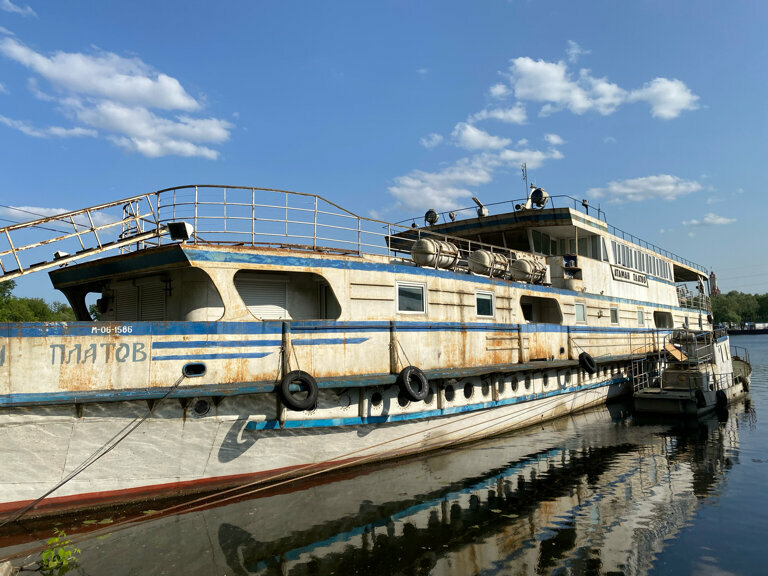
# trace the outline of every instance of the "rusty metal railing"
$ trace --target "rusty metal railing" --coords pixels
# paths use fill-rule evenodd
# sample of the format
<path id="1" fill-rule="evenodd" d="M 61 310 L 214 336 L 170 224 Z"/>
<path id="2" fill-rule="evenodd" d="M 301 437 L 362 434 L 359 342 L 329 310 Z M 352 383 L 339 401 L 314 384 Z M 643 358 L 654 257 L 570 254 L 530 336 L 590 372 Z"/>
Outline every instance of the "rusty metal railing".
<path id="1" fill-rule="evenodd" d="M 158 220 L 154 194 L 144 194 L 139 196 L 45 217 L 32 221 L 14 224 L 0 229 L 0 281 L 7 281 L 23 275 L 60 266 L 113 249 L 126 247 L 133 243 L 140 242 L 163 232 Z M 134 207 L 130 219 L 125 218 L 125 207 L 128 203 Z M 139 222 L 141 230 L 130 234 L 127 227 L 136 226 L 138 231 Z M 147 222 L 153 222 L 151 228 L 145 230 Z"/>
<path id="2" fill-rule="evenodd" d="M 0 228 L 0 281 L 12 279 L 22 275 L 63 265 L 111 250 L 131 251 L 174 242 L 167 234 L 167 224 L 186 221 L 194 228 L 188 243 L 258 246 L 350 254 L 379 254 L 397 258 L 409 256 L 413 241 L 426 237 L 451 242 L 458 250 L 457 267 L 466 268 L 466 259 L 473 250 L 484 249 L 495 253 L 510 254 L 510 249 L 359 216 L 320 196 L 267 188 L 210 185 L 191 185 L 171 188 Z"/>

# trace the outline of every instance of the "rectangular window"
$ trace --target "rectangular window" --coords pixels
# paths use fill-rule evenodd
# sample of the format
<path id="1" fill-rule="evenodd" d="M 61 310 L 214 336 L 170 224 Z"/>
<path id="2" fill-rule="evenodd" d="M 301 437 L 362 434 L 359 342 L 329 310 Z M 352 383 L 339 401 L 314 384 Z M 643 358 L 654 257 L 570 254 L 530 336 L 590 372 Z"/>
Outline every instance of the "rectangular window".
<path id="1" fill-rule="evenodd" d="M 610 320 L 612 325 L 618 325 L 619 323 L 618 308 L 616 307 L 611 307 L 610 310 Z"/>
<path id="2" fill-rule="evenodd" d="M 476 292 L 476 312 L 478 316 L 485 316 L 490 317 L 494 316 L 494 297 L 493 293 L 487 292 Z"/>
<path id="3" fill-rule="evenodd" d="M 644 326 L 644 314 L 643 310 L 638 310 L 637 313 L 637 318 L 638 326 Z"/>
<path id="4" fill-rule="evenodd" d="M 397 284 L 398 297 L 398 312 L 425 313 L 425 289 L 424 285 L 416 284 Z"/>
<path id="5" fill-rule="evenodd" d="M 586 323 L 586 309 L 585 304 L 580 303 L 576 303 L 575 306 L 576 323 Z"/>
<path id="6" fill-rule="evenodd" d="M 535 253 L 542 253 L 542 236 L 540 232 L 534 229 L 532 232 L 533 247 Z"/>
<path id="7" fill-rule="evenodd" d="M 617 245 L 616 241 L 611 241 L 613 256 L 614 263 L 618 265 L 618 260 Z"/>

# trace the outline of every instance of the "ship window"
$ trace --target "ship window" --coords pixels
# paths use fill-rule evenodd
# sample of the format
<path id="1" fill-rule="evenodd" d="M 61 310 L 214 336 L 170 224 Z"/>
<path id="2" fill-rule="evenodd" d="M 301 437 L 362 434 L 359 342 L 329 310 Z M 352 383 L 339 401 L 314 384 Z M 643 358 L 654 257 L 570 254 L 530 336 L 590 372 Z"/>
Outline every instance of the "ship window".
<path id="1" fill-rule="evenodd" d="M 619 323 L 618 308 L 616 307 L 611 307 L 610 310 L 610 320 L 612 325 L 618 325 Z"/>
<path id="2" fill-rule="evenodd" d="M 654 311 L 653 313 L 654 323 L 657 328 L 673 328 L 673 320 L 671 312 Z"/>
<path id="3" fill-rule="evenodd" d="M 637 313 L 637 320 L 638 326 L 644 326 L 644 311 L 642 310 L 638 310 Z"/>
<path id="4" fill-rule="evenodd" d="M 478 316 L 485 316 L 492 317 L 494 314 L 494 297 L 493 293 L 487 292 L 476 292 L 476 311 Z"/>
<path id="5" fill-rule="evenodd" d="M 548 298 L 532 296 L 522 296 L 520 299 L 520 307 L 526 322 L 562 324 L 562 316 L 558 301 L 552 298 Z"/>
<path id="6" fill-rule="evenodd" d="M 420 284 L 414 284 L 398 283 L 397 287 L 398 295 L 398 311 L 408 313 L 425 313 L 425 286 Z"/>
<path id="7" fill-rule="evenodd" d="M 575 303 L 575 314 L 577 323 L 586 323 L 586 309 L 585 304 L 581 303 Z"/>

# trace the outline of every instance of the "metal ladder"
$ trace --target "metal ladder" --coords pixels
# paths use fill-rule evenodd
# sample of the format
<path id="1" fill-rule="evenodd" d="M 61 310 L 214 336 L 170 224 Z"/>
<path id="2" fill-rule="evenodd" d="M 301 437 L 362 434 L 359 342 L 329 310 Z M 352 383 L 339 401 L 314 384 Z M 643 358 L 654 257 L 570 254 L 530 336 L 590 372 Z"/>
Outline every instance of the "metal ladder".
<path id="1" fill-rule="evenodd" d="M 157 197 L 152 193 L 137 196 L 8 226 L 0 229 L 0 282 L 7 281 L 30 273 L 65 265 L 71 262 L 115 249 L 124 249 L 133 244 L 139 246 L 146 241 L 157 241 L 166 230 L 158 221 Z"/>

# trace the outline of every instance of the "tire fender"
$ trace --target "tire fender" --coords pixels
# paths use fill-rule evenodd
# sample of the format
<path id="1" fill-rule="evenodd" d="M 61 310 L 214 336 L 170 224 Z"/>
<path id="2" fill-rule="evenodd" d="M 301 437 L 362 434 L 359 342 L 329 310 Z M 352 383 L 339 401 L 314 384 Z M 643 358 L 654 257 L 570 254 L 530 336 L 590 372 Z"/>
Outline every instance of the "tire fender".
<path id="1" fill-rule="evenodd" d="M 299 370 L 294 370 L 285 375 L 282 380 L 279 387 L 279 392 L 280 398 L 284 405 L 290 409 L 296 411 L 303 411 L 311 409 L 315 407 L 318 399 L 318 386 L 316 380 L 309 373 Z M 308 392 L 305 398 L 296 395 L 290 389 L 291 385 L 298 385 L 302 390 Z"/>

